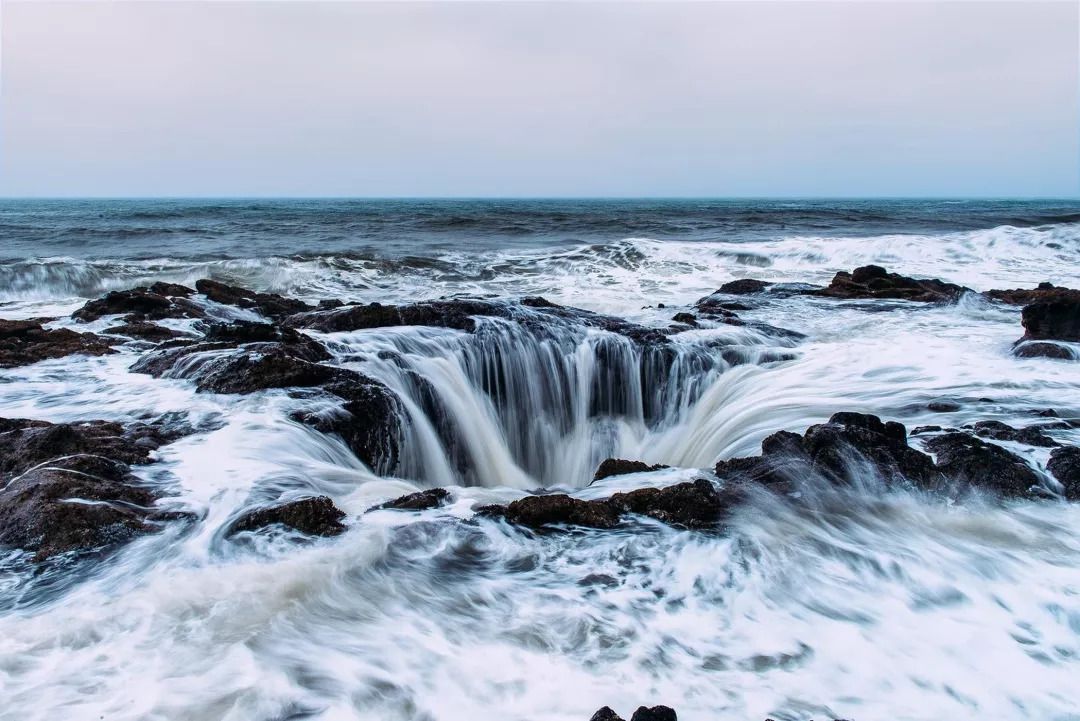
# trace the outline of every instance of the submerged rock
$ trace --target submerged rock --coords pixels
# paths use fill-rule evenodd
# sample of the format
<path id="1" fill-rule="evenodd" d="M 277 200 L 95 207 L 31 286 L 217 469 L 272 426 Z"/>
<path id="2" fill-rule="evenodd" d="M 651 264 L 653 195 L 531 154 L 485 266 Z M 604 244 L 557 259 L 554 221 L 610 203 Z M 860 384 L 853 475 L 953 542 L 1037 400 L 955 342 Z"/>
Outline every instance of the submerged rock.
<path id="1" fill-rule="evenodd" d="M 947 302 L 955 300 L 971 289 L 934 279 L 916 279 L 889 272 L 881 266 L 869 265 L 857 268 L 850 273 L 843 271 L 837 273 L 828 287 L 810 293 L 814 295 L 845 299 L 900 299 L 924 302 Z"/>
<path id="2" fill-rule="evenodd" d="M 443 506 L 450 498 L 450 494 L 445 488 L 434 488 L 405 495 L 373 507 L 368 511 L 383 510 L 404 510 L 413 511 L 426 510 Z"/>
<path id="3" fill-rule="evenodd" d="M 1039 484 L 1039 477 L 1031 467 L 1018 456 L 997 445 L 984 442 L 978 438 L 959 432 L 950 432 L 929 439 L 925 443 L 926 448 L 936 455 L 937 470 L 948 477 L 976 486 L 993 490 L 1005 496 L 1024 496 Z"/>
<path id="4" fill-rule="evenodd" d="M 600 529 L 616 528 L 625 514 L 634 514 L 649 517 L 670 525 L 694 529 L 713 527 L 724 518 L 730 509 L 742 499 L 741 490 L 733 486 L 718 490 L 712 482 L 704 479 L 660 488 L 644 488 L 624 493 L 617 493 L 606 499 L 584 500 L 561 494 L 527 496 L 504 506 L 487 506 L 478 510 L 482 515 L 500 517 L 512 524 L 535 529 L 556 525 L 577 526 Z"/>
<path id="5" fill-rule="evenodd" d="M 1018 429 L 998 421 L 979 421 L 974 424 L 974 432 L 979 436 L 995 440 L 1010 441 L 1038 447 L 1054 447 L 1059 445 L 1056 441 L 1045 434 L 1040 428 L 1034 427 Z"/>
<path id="6" fill-rule="evenodd" d="M 592 480 L 595 481 L 614 476 L 636 473 L 648 472 L 660 470 L 669 467 L 662 464 L 655 464 L 651 465 L 641 461 L 610 458 L 603 461 L 598 467 Z"/>
<path id="7" fill-rule="evenodd" d="M 111 422 L 95 421 L 73 424 L 58 424 L 22 419 L 0 419 L 0 540 L 0 544 L 35 552 L 34 560 L 41 561 L 61 553 L 107 547 L 159 529 L 161 522 L 187 516 L 155 508 L 160 492 L 142 485 L 130 471 L 130 465 L 150 462 L 150 452 L 180 434 L 174 426 L 171 430 L 149 424 L 136 424 L 126 427 Z"/>
<path id="8" fill-rule="evenodd" d="M 1080 500 L 1080 447 L 1067 446 L 1056 449 L 1051 454 L 1046 467 L 1053 476 L 1063 486 L 1063 494 L 1066 499 L 1074 501 Z"/>
<path id="9" fill-rule="evenodd" d="M 319 496 L 259 509 L 245 513 L 229 524 L 226 535 L 231 536 L 241 532 L 256 531 L 274 525 L 281 525 L 308 535 L 323 536 L 335 536 L 344 532 L 347 527 L 340 521 L 347 515 L 333 504 L 329 497 Z"/>
<path id="10" fill-rule="evenodd" d="M 0 320 L 0 368 L 10 368 L 28 365 L 42 360 L 63 357 L 76 354 L 98 356 L 114 353 L 111 340 L 92 333 L 81 333 L 66 328 L 54 329 L 44 329 L 40 323 L 28 320 Z"/>
<path id="11" fill-rule="evenodd" d="M 1031 342 L 1020 339 L 1013 349 L 1013 355 L 1020 358 L 1044 358 L 1060 360 L 1078 360 L 1078 354 L 1070 347 L 1056 343 L 1044 341 L 1035 341 Z"/>
<path id="12" fill-rule="evenodd" d="M 725 283 L 715 292 L 720 293 L 734 295 L 744 295 L 761 293 L 774 283 L 755 279 L 740 279 Z"/>
<path id="13" fill-rule="evenodd" d="M 255 292 L 245 288 L 230 285 L 209 279 L 202 279 L 196 282 L 196 289 L 212 301 L 225 305 L 230 305 L 256 311 L 262 315 L 274 319 L 281 319 L 287 316 L 312 310 L 313 306 L 299 300 L 285 297 L 277 294 Z"/>

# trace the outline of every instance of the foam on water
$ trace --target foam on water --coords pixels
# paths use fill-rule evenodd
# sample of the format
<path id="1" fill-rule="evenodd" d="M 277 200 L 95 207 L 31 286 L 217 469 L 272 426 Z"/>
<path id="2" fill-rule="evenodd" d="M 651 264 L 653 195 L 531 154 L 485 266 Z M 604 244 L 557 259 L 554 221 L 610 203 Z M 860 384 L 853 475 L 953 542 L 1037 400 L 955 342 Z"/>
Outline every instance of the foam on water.
<path id="1" fill-rule="evenodd" d="M 381 329 L 322 335 L 339 364 L 376 376 L 398 392 L 411 417 L 406 460 L 388 477 L 364 467 L 342 442 L 289 420 L 291 411 L 327 401 L 271 391 L 242 396 L 196 394 L 190 381 L 133 375 L 134 350 L 99 358 L 66 358 L 0 372 L 0 416 L 66 421 L 100 418 L 129 421 L 182 412 L 202 431 L 158 450 L 158 463 L 135 470 L 200 519 L 136 541 L 96 565 L 34 570 L 19 552 L 0 557 L 0 716 L 23 719 L 331 719 L 463 721 L 481 718 L 582 721 L 603 704 L 627 712 L 640 704 L 669 703 L 688 721 L 804 721 L 811 718 L 1063 721 L 1080 718 L 1080 696 L 1073 689 L 1080 664 L 1080 507 L 1056 502 L 999 502 L 976 494 L 958 501 L 884 487 L 869 474 L 854 493 L 808 495 L 799 506 L 764 496 L 739 509 L 723 535 L 700 535 L 641 520 L 613 532 L 522 533 L 490 519 L 466 523 L 474 506 L 509 501 L 543 485 L 594 498 L 647 483 L 666 485 L 702 476 L 717 459 L 755 453 L 763 437 L 779 429 L 800 431 L 840 410 L 866 410 L 913 425 L 996 419 L 1023 426 L 1045 407 L 1080 416 L 1080 380 L 1074 364 L 1010 356 L 1020 312 L 970 295 L 954 305 L 840 303 L 807 297 L 771 298 L 741 316 L 807 334 L 798 344 L 748 327 L 707 328 L 676 334 L 660 370 L 628 339 L 570 323 L 528 332 L 507 320 L 485 320 L 476 334 L 429 328 Z M 411 259 L 340 254 L 242 259 L 23 259 L 0 266 L 3 317 L 60 316 L 100 292 L 161 279 L 188 283 L 207 275 L 302 297 L 391 302 L 467 293 L 503 297 L 531 294 L 656 325 L 734 277 L 816 283 L 866 262 L 983 289 L 1053 283 L 1079 286 L 1080 225 L 1068 223 L 922 234 L 813 237 L 806 233 L 736 239 L 636 240 L 419 252 Z M 349 514 L 349 532 L 316 542 L 283 532 L 224 537 L 226 524 L 253 505 L 326 494 Z M 430 485 L 451 485 L 452 505 L 418 514 L 364 511 L 381 501 Z M 671 469 L 587 485 L 597 462 L 610 455 L 669 464 Z M 934 399 L 958 400 L 962 409 L 945 417 L 926 408 Z M 734 346 L 747 362 L 731 365 L 718 350 Z M 1043 469 L 1047 452 L 1014 446 Z M 1053 431 L 1060 442 L 1080 443 L 1076 429 Z M 794 355 L 784 362 L 760 362 L 777 349 Z"/>

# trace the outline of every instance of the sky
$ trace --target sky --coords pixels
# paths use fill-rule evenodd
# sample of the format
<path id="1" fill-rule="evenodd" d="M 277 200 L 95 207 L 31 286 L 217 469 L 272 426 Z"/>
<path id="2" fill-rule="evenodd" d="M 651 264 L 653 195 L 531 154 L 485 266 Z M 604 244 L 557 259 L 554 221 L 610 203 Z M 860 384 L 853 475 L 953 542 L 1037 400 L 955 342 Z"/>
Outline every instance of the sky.
<path id="1" fill-rule="evenodd" d="M 337 2 L 6 2 L 0 8 L 0 196 L 696 196 L 911 196 L 1080 197 L 1080 10 L 1076 2 L 817 2 L 609 3 Z"/>

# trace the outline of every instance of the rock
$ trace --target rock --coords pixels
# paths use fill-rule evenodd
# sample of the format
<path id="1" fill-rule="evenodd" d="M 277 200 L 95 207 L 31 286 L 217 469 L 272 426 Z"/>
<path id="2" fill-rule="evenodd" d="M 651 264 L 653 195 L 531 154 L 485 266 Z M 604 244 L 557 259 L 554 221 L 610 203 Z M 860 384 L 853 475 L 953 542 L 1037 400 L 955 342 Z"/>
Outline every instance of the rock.
<path id="1" fill-rule="evenodd" d="M 736 486 L 726 487 L 719 491 L 709 480 L 699 479 L 695 481 L 661 488 L 644 488 L 624 493 L 617 493 L 606 499 L 582 500 L 563 494 L 527 496 L 504 506 L 487 506 L 478 510 L 483 515 L 500 517 L 512 524 L 537 529 L 552 525 L 564 525 L 603 529 L 615 528 L 625 514 L 643 515 L 670 525 L 694 529 L 708 528 L 717 524 L 733 506 L 742 500 L 742 490 Z"/>
<path id="2" fill-rule="evenodd" d="M 674 315 L 671 319 L 675 322 L 685 324 L 695 327 L 699 324 L 697 318 L 694 314 L 686 312 L 681 312 Z"/>
<path id="3" fill-rule="evenodd" d="M 449 500 L 450 494 L 445 488 L 434 488 L 406 495 L 373 507 L 368 511 L 383 510 L 406 510 L 413 511 L 426 510 L 442 506 Z"/>
<path id="4" fill-rule="evenodd" d="M 1074 291 L 1074 295 L 1046 301 L 1040 301 L 1023 307 L 1021 320 L 1025 333 L 1021 340 L 1055 340 L 1076 342 L 1080 341 L 1080 291 Z"/>
<path id="5" fill-rule="evenodd" d="M 925 442 L 926 448 L 936 455 L 936 468 L 947 476 L 977 486 L 989 488 L 1006 496 L 1026 496 L 1032 488 L 1039 485 L 1039 478 L 1033 469 L 1018 456 L 997 445 L 987 443 L 975 437 L 959 432 L 951 432 L 931 438 Z"/>
<path id="6" fill-rule="evenodd" d="M 649 472 L 668 468 L 668 466 L 661 464 L 650 465 L 641 461 L 610 458 L 603 461 L 598 467 L 593 478 L 594 482 L 608 477 L 636 473 Z"/>
<path id="7" fill-rule="evenodd" d="M 184 286 L 166 283 L 156 283 L 150 287 L 142 286 L 127 290 L 110 292 L 101 298 L 87 302 L 84 306 L 73 313 L 71 317 L 84 321 L 94 321 L 105 315 L 124 314 L 127 321 L 143 321 L 170 318 L 201 318 L 205 316 L 205 311 L 195 303 L 187 299 L 195 291 Z"/>
<path id="8" fill-rule="evenodd" d="M 1060 360 L 1078 360 L 1078 354 L 1067 346 L 1051 342 L 1043 341 L 1026 342 L 1021 339 L 1013 348 L 1013 355 L 1020 358 L 1044 358 Z"/>
<path id="9" fill-rule="evenodd" d="M 231 536 L 241 532 L 254 531 L 273 525 L 281 525 L 308 535 L 323 536 L 327 537 L 339 535 L 345 531 L 347 527 L 340 521 L 347 515 L 335 506 L 330 497 L 321 496 L 294 501 L 248 512 L 239 517 L 229 525 L 225 535 Z"/>
<path id="10" fill-rule="evenodd" d="M 916 279 L 889 272 L 884 268 L 876 265 L 870 265 L 857 268 L 851 273 L 841 271 L 836 274 L 827 288 L 809 292 L 814 295 L 845 299 L 901 299 L 925 302 L 948 302 L 957 300 L 964 292 L 969 292 L 967 288 L 935 279 Z"/>
<path id="11" fill-rule="evenodd" d="M 300 313 L 288 319 L 290 327 L 310 329 L 325 332 L 337 332 L 400 326 L 421 326 L 447 328 L 471 333 L 478 332 L 476 317 L 489 317 L 511 320 L 539 335 L 549 334 L 551 323 L 571 324 L 600 329 L 629 338 L 639 345 L 666 345 L 669 341 L 663 331 L 634 324 L 622 319 L 558 305 L 540 297 L 527 297 L 516 303 L 475 299 L 436 300 L 398 306 L 375 303 Z"/>
<path id="12" fill-rule="evenodd" d="M 772 283 L 756 279 L 741 279 L 724 283 L 716 292 L 732 295 L 743 295 L 760 293 L 766 290 Z"/>
<path id="13" fill-rule="evenodd" d="M 114 353 L 110 345 L 113 341 L 91 333 L 81 333 L 66 328 L 54 329 L 44 329 L 41 324 L 33 321 L 5 320 L 0 319 L 0 368 L 10 368 L 28 365 L 42 360 L 63 357 L 75 354 L 98 356 Z"/>
<path id="14" fill-rule="evenodd" d="M 834 484 L 845 484 L 853 481 L 869 467 L 886 482 L 910 482 L 919 485 L 931 484 L 939 478 L 930 457 L 908 446 L 905 426 L 895 422 L 884 423 L 876 416 L 857 413 L 836 413 L 826 423 L 812 426 L 803 435 L 782 431 L 767 437 L 762 444 L 762 454 L 758 457 L 731 459 L 717 463 L 716 474 L 722 477 L 733 477 L 765 484 L 786 484 L 809 477 L 822 476 Z"/>
<path id="15" fill-rule="evenodd" d="M 1058 482 L 1062 484 L 1064 497 L 1071 501 L 1080 500 L 1080 448 L 1069 446 L 1056 448 L 1051 454 L 1047 466 L 1049 471 Z"/>
<path id="16" fill-rule="evenodd" d="M 175 426 L 171 432 L 152 424 L 135 424 L 125 427 L 105 420 L 63 425 L 23 419 L 0 419 L 0 544 L 35 552 L 34 561 L 42 561 L 61 553 L 104 548 L 159 529 L 160 522 L 187 515 L 163 512 L 155 507 L 159 492 L 144 486 L 130 472 L 130 464 L 150 462 L 150 452 L 178 436 Z"/>
<path id="17" fill-rule="evenodd" d="M 1072 299 L 1080 299 L 1080 290 L 1057 287 L 1048 282 L 1044 282 L 1034 289 L 991 290 L 982 294 L 989 298 L 1013 305 L 1027 305 L 1043 301 L 1065 300 Z"/>
<path id="18" fill-rule="evenodd" d="M 123 336 L 132 339 L 158 343 L 186 336 L 183 332 L 146 321 L 134 321 L 106 329 L 102 334 L 113 336 Z"/>
<path id="19" fill-rule="evenodd" d="M 1045 447 L 1055 447 L 1060 444 L 1045 434 L 1040 428 L 1030 427 L 1022 429 L 1017 429 L 998 421 L 980 421 L 974 424 L 974 432 L 979 436 L 996 440 L 1017 442 L 1032 446 Z"/>
<path id="20" fill-rule="evenodd" d="M 659 705 L 649 708 L 642 706 L 636 710 L 631 718 L 631 721 L 677 721 L 677 716 L 675 711 L 669 707 Z"/>
<path id="21" fill-rule="evenodd" d="M 961 405 L 955 402 L 949 401 L 934 401 L 927 404 L 927 409 L 931 411 L 940 413 L 955 412 L 961 409 Z"/>
<path id="22" fill-rule="evenodd" d="M 287 316 L 312 310 L 313 306 L 299 300 L 268 293 L 259 293 L 243 288 L 208 279 L 202 279 L 196 282 L 196 289 L 210 300 L 221 304 L 254 310 L 269 318 L 281 319 Z"/>
<path id="23" fill-rule="evenodd" d="M 608 706 L 604 706 L 594 713 L 590 720 L 591 721 L 625 721 Z"/>

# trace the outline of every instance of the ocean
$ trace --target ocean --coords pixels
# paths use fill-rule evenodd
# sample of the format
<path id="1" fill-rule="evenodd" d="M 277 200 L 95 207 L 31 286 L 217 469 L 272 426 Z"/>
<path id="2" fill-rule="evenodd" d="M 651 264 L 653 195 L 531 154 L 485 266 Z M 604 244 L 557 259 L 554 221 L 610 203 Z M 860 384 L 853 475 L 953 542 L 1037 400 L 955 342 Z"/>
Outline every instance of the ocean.
<path id="1" fill-rule="evenodd" d="M 67 423 L 97 419 L 129 423 L 180 415 L 197 431 L 163 447 L 133 473 L 197 520 L 142 536 L 102 556 L 35 563 L 23 549 L 0 550 L 0 718 L 25 719 L 587 721 L 600 706 L 672 705 L 684 721 L 1080 720 L 1080 506 L 1055 499 L 1002 499 L 977 490 L 957 496 L 891 485 L 867 468 L 843 492 L 826 487 L 789 498 L 757 497 L 736 509 L 721 532 L 703 533 L 640 518 L 607 530 L 527 531 L 475 512 L 540 492 L 595 499 L 633 488 L 711 479 L 717 460 L 759 454 L 763 438 L 782 430 L 800 433 L 840 411 L 868 412 L 913 428 L 997 421 L 1016 426 L 1080 417 L 1080 372 L 1075 361 L 1014 357 L 1022 309 L 989 300 L 982 291 L 1053 285 L 1080 288 L 1080 202 L 1061 200 L 87 200 L 0 200 L 0 319 L 42 319 L 46 327 L 106 333 L 118 319 L 77 320 L 69 314 L 106 293 L 164 281 L 192 286 L 203 277 L 313 303 L 394 305 L 467 298 L 517 307 L 509 316 L 471 319 L 468 328 L 415 325 L 306 332 L 325 346 L 329 365 L 373 378 L 400 400 L 402 433 L 394 464 L 366 466 L 342 438 L 296 421 L 299 413 L 327 413 L 327 398 L 280 388 L 240 394 L 196 391 L 197 364 L 157 378 L 130 370 L 149 344 L 119 341 L 112 355 L 66 355 L 0 371 L 0 417 Z M 968 289 L 946 303 L 825 298 L 800 292 L 867 263 Z M 347 513 L 347 532 L 324 540 L 275 531 L 228 536 L 229 523 L 253 508 L 322 494 Z M 739 322 L 675 322 L 723 284 L 745 277 L 791 290 L 729 299 Z M 542 305 L 512 305 L 535 297 L 663 332 L 664 364 L 587 315 L 545 316 Z M 416 513 L 367 510 L 397 496 L 435 486 L 451 490 L 450 504 Z M 667 467 L 592 483 L 597 464 L 610 456 Z M 1004 442 L 1037 473 L 1052 496 L 1047 448 Z M 256 312 L 197 299 L 213 322 L 261 321 Z M 1080 446 L 1080 423 L 1049 428 L 1056 443 Z M 198 335 L 202 319 L 168 319 L 164 326 Z"/>

